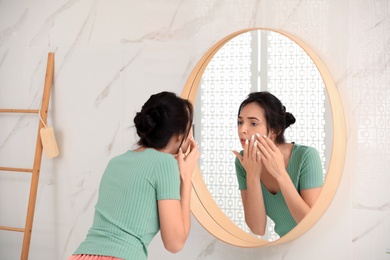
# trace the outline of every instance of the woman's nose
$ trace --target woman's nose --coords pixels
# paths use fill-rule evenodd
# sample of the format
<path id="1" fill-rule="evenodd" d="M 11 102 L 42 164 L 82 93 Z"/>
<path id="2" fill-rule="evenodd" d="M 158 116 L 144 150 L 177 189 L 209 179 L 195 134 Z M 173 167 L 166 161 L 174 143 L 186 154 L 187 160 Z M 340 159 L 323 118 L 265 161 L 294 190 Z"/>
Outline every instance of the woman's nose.
<path id="1" fill-rule="evenodd" d="M 239 132 L 243 133 L 244 134 L 248 133 L 247 132 L 247 131 L 246 127 L 242 126 L 240 126 Z"/>

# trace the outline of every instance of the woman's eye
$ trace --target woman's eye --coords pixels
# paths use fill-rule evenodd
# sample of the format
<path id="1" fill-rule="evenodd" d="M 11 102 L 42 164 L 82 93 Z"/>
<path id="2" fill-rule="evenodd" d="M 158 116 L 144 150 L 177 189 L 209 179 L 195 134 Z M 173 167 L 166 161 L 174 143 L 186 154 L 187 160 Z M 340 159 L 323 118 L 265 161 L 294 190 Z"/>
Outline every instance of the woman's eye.
<path id="1" fill-rule="evenodd" d="M 242 121 L 238 121 L 237 124 L 239 126 L 243 124 L 243 122 Z"/>
<path id="2" fill-rule="evenodd" d="M 258 124 L 254 122 L 252 122 L 251 125 L 253 126 L 257 126 Z"/>

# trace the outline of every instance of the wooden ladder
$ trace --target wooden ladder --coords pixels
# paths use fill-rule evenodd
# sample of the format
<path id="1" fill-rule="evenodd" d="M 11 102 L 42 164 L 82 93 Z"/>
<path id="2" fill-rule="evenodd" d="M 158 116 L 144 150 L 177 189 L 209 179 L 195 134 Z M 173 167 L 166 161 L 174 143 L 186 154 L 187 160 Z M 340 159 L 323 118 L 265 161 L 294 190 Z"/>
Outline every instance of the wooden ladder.
<path id="1" fill-rule="evenodd" d="M 11 227 L 7 226 L 0 226 L 0 230 L 24 232 L 21 256 L 21 260 L 27 260 L 28 258 L 31 238 L 34 214 L 37 194 L 38 185 L 41 163 L 43 148 L 40 135 L 40 130 L 47 121 L 48 110 L 51 88 L 53 80 L 54 68 L 54 53 L 49 52 L 48 57 L 45 80 L 41 108 L 40 110 L 28 109 L 0 109 L 0 113 L 34 113 L 38 115 L 39 124 L 35 150 L 33 169 L 6 167 L 0 167 L 0 171 L 28 172 L 32 173 L 26 219 L 24 228 Z M 42 120 L 39 120 L 41 116 Z"/>

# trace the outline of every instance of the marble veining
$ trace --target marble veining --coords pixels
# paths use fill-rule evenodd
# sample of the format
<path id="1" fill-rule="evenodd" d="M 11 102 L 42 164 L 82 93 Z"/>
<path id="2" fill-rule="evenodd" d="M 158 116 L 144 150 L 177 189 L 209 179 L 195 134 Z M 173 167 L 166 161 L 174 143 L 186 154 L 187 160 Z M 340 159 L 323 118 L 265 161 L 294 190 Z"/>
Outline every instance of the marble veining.
<path id="1" fill-rule="evenodd" d="M 376 229 L 380 227 L 385 221 L 389 219 L 390 215 L 390 213 L 387 213 L 378 220 L 376 221 L 372 221 L 369 225 L 364 231 L 359 234 L 354 236 L 352 240 L 352 242 L 356 242 L 361 239 L 365 238 L 369 233 L 374 231 Z"/>
<path id="2" fill-rule="evenodd" d="M 120 68 L 118 72 L 114 75 L 110 81 L 100 94 L 98 96 L 95 100 L 95 105 L 98 106 L 99 106 L 104 99 L 109 95 L 109 92 L 115 81 L 116 82 L 120 77 L 121 73 L 123 73 L 138 57 L 142 52 L 143 51 L 138 51 L 124 66 Z"/>
<path id="3" fill-rule="evenodd" d="M 147 97 L 159 91 L 170 90 L 180 94 L 189 75 L 203 54 L 217 41 L 235 31 L 250 27 L 259 27 L 280 29 L 298 37 L 314 49 L 327 66 L 337 85 L 345 111 L 347 134 L 347 158 L 341 182 L 334 199 L 325 214 L 307 233 L 295 240 L 281 245 L 262 248 L 236 248 L 214 238 L 194 219 L 187 246 L 177 254 L 170 254 L 164 249 L 160 236 L 156 236 L 149 248 L 150 260 L 161 259 L 235 259 L 355 259 L 388 259 L 390 252 L 390 192 L 389 186 L 390 127 L 389 56 L 390 44 L 390 3 L 386 0 L 365 1 L 303 0 L 199 0 L 153 0 L 137 1 L 79 0 L 37 1 L 16 0 L 12 1 L 0 1 L 0 108 L 15 102 L 33 108 L 40 105 L 48 51 L 55 51 L 55 75 L 49 117 L 55 125 L 61 152 L 60 157 L 50 160 L 43 158 L 30 253 L 30 259 L 66 259 L 84 238 L 93 218 L 94 205 L 101 176 L 107 163 L 111 157 L 132 148 L 137 138 L 131 125 L 132 117 Z M 12 163 L 21 158 L 23 163 L 32 160 L 28 144 L 34 142 L 25 139 L 19 135 L 36 128 L 26 116 L 0 117 L 0 163 Z M 15 193 L 10 204 L 9 193 L 28 186 L 25 175 L 0 174 L 0 225 L 23 225 L 27 190 Z M 18 259 L 20 255 L 21 236 L 0 232 L 0 259 Z"/>
<path id="4" fill-rule="evenodd" d="M 213 254 L 213 252 L 214 252 L 217 241 L 217 239 L 213 239 L 207 246 L 204 250 L 201 251 L 197 258 L 198 259 L 207 259 L 205 258 Z"/>
<path id="5" fill-rule="evenodd" d="M 32 38 L 29 45 L 33 46 L 35 45 L 37 41 L 41 41 L 42 38 L 47 38 L 48 40 L 48 44 L 50 47 L 50 37 L 47 36 L 50 34 L 50 30 L 52 29 L 56 22 L 57 17 L 61 15 L 62 13 L 71 8 L 80 2 L 80 0 L 69 0 L 61 6 L 53 13 L 47 18 L 43 26 Z"/>
<path id="6" fill-rule="evenodd" d="M 26 22 L 28 15 L 28 9 L 26 9 L 19 17 L 17 21 L 11 26 L 6 29 L 0 33 L 0 46 L 1 46 L 6 43 L 14 36 L 18 33 L 20 29 Z"/>
<path id="7" fill-rule="evenodd" d="M 6 59 L 8 54 L 9 54 L 9 50 L 6 50 L 2 55 L 0 61 L 0 71 L 1 69 L 1 68 L 3 65 Z"/>
<path id="8" fill-rule="evenodd" d="M 4 147 L 11 138 L 19 132 L 19 130 L 28 127 L 30 124 L 30 122 L 23 120 L 26 117 L 24 116 L 20 116 L 11 130 L 6 136 L 0 144 L 0 149 Z"/>

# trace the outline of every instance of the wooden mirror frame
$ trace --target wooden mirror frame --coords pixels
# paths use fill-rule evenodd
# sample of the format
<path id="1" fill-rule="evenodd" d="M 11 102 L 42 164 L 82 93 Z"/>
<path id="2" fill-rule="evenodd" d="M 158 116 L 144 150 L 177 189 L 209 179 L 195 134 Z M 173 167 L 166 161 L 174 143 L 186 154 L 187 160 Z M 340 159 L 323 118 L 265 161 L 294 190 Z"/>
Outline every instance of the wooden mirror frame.
<path id="1" fill-rule="evenodd" d="M 306 44 L 294 36 L 278 29 L 260 28 L 250 28 L 235 32 L 225 37 L 212 46 L 203 56 L 196 65 L 190 75 L 184 87 L 181 97 L 187 99 L 194 105 L 197 91 L 197 90 L 206 67 L 214 56 L 223 45 L 238 35 L 255 30 L 265 30 L 275 32 L 286 36 L 297 44 L 310 56 L 320 73 L 327 91 L 328 96 L 332 113 L 333 133 L 332 148 L 329 165 L 323 187 L 320 195 L 317 201 L 309 213 L 300 223 L 288 233 L 277 240 L 272 242 L 258 238 L 246 232 L 237 226 L 231 219 L 226 216 L 218 206 L 211 195 L 202 177 L 199 166 L 195 168 L 192 181 L 192 187 L 191 210 L 193 215 L 206 230 L 217 238 L 231 245 L 242 247 L 257 247 L 281 244 L 293 240 L 300 236 L 312 227 L 322 216 L 330 204 L 335 194 L 341 178 L 344 165 L 346 146 L 346 134 L 344 116 L 342 105 L 336 86 L 327 68 L 318 55 Z"/>

